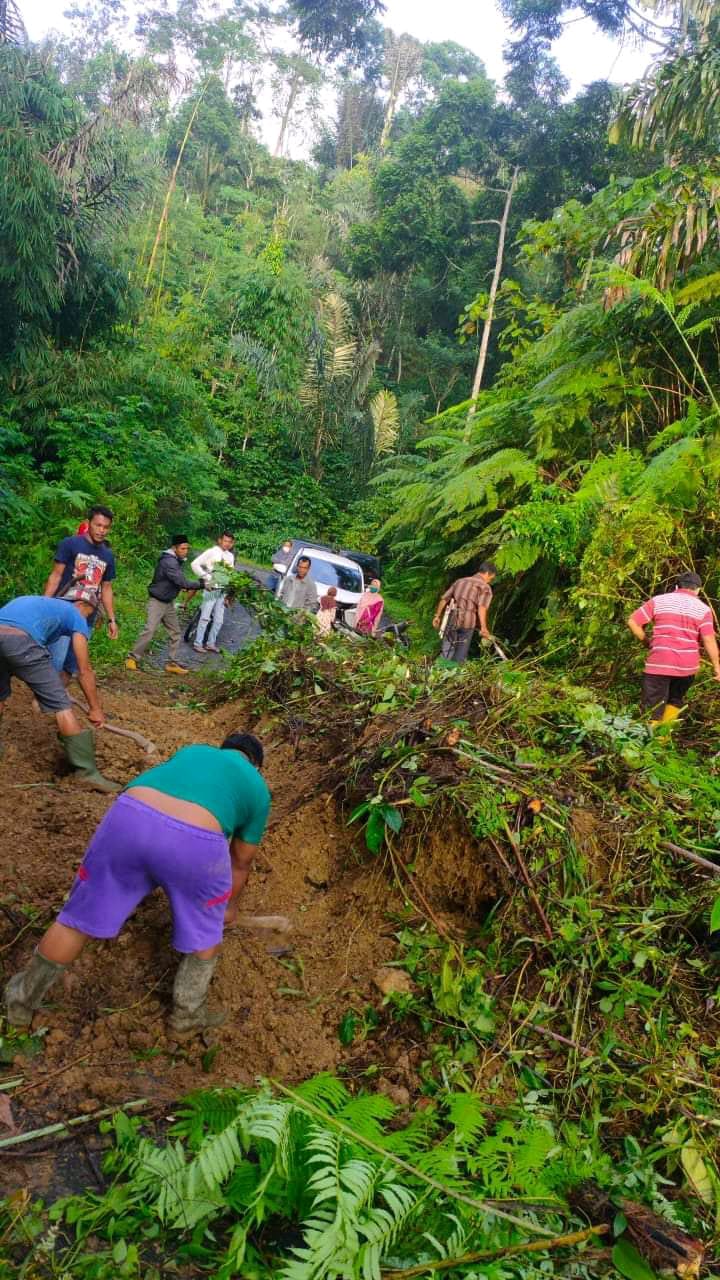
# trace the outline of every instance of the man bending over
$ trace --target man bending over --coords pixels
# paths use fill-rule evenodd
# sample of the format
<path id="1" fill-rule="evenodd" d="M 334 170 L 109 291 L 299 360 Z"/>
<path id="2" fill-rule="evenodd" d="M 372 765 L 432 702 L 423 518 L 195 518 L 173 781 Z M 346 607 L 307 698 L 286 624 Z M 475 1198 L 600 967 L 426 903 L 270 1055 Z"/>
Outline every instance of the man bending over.
<path id="1" fill-rule="evenodd" d="M 208 1012 L 208 990 L 218 957 L 225 924 L 233 924 L 237 917 L 237 900 L 247 881 L 254 853 L 263 836 L 270 808 L 270 794 L 260 772 L 264 748 L 252 734 L 233 733 L 218 748 L 207 745 L 185 746 L 167 761 L 137 776 L 105 815 L 88 846 L 67 902 L 44 936 L 27 967 L 11 979 L 4 990 L 9 1023 L 27 1026 L 53 982 L 79 955 L 89 938 L 114 938 L 141 901 L 157 887 L 162 887 L 170 902 L 173 919 L 173 946 L 183 954 L 174 982 L 170 1025 L 176 1034 L 186 1034 L 221 1023 L 225 1015 Z"/>
<path id="2" fill-rule="evenodd" d="M 67 638 L 78 669 L 78 679 L 88 701 L 90 722 L 97 727 L 102 727 L 104 720 L 88 649 L 89 627 L 86 619 L 96 611 L 96 602 L 78 598 L 74 602 L 37 596 L 21 596 L 0 607 L 0 721 L 5 701 L 10 697 L 12 676 L 19 679 L 30 687 L 41 710 L 55 715 L 60 741 L 80 780 L 95 790 L 114 792 L 120 788 L 99 773 L 96 766 L 93 730 L 84 730 L 72 708 L 71 701 L 60 673 L 53 665 L 50 646 Z"/>
<path id="3" fill-rule="evenodd" d="M 713 668 L 715 679 L 720 681 L 720 662 L 711 608 L 698 598 L 702 580 L 695 572 L 685 572 L 678 577 L 675 590 L 652 597 L 636 610 L 626 622 L 634 636 L 649 647 L 643 682 L 643 704 L 650 714 L 651 729 L 676 719 L 685 704 L 687 692 L 700 665 L 700 642 L 704 648 Z M 651 638 L 646 635 L 645 628 L 650 622 L 654 625 Z"/>

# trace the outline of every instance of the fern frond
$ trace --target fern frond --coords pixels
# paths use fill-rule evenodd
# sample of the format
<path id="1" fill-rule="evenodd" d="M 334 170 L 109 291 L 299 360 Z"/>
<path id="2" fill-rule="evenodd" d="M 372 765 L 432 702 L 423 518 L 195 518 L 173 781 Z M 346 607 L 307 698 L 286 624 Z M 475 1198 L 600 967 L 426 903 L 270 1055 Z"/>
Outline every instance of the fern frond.
<path id="1" fill-rule="evenodd" d="M 338 1078 L 327 1072 L 323 1072 L 298 1085 L 295 1092 L 306 1101 L 331 1113 L 337 1112 L 351 1101 L 351 1096 L 345 1085 Z"/>
<path id="2" fill-rule="evenodd" d="M 448 1094 L 447 1103 L 449 1117 L 454 1129 L 454 1136 L 457 1141 L 464 1143 L 474 1140 L 478 1133 L 485 1128 L 485 1113 L 478 1094 L 467 1092 Z"/>
<path id="3" fill-rule="evenodd" d="M 348 1101 L 337 1113 L 337 1117 L 360 1135 L 378 1141 L 384 1138 L 382 1122 L 388 1120 L 395 1114 L 397 1107 L 385 1095 L 377 1094 L 375 1095 L 361 1095 Z"/>
<path id="4" fill-rule="evenodd" d="M 399 411 L 396 396 L 388 390 L 380 390 L 370 403 L 369 408 L 374 430 L 375 452 L 379 455 L 391 451 L 396 442 L 400 424 Z"/>

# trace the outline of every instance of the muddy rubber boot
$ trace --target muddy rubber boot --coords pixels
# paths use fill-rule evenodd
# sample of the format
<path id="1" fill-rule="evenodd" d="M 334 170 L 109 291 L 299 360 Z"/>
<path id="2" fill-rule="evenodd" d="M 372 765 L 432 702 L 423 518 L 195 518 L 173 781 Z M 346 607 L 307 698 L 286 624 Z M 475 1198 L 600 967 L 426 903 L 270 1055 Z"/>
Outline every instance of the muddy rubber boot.
<path id="1" fill-rule="evenodd" d="M 8 1023 L 17 1026 L 28 1026 L 47 992 L 58 977 L 63 973 L 67 966 L 47 959 L 36 950 L 27 967 L 12 977 L 5 987 L 4 995 Z"/>
<path id="2" fill-rule="evenodd" d="M 59 734 L 60 740 L 69 761 L 75 770 L 79 780 L 85 783 L 89 788 L 113 795 L 121 790 L 120 785 L 105 778 L 99 771 L 96 766 L 94 736 L 92 730 L 85 730 L 78 734 L 68 735 Z"/>
<path id="3" fill-rule="evenodd" d="M 208 990 L 218 959 L 217 955 L 206 960 L 191 954 L 184 956 L 179 966 L 175 977 L 173 989 L 173 1009 L 167 1023 L 176 1035 L 189 1035 L 204 1029 L 220 1025 L 225 1019 L 225 1013 L 209 1013 L 207 1002 Z"/>

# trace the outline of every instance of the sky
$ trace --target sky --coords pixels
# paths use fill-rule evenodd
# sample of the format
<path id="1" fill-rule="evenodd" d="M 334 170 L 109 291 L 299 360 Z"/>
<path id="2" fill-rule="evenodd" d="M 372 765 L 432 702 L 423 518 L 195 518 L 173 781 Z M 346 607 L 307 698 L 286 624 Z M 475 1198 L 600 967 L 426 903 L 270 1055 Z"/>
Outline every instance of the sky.
<path id="1" fill-rule="evenodd" d="M 423 41 L 451 40 L 472 50 L 484 61 L 489 75 L 498 81 L 504 74 L 502 48 L 509 35 L 507 24 L 494 0 L 402 0 L 387 0 L 383 22 L 397 33 L 406 32 Z M 574 93 L 593 80 L 606 78 L 622 83 L 635 79 L 642 73 L 649 59 L 647 48 L 621 47 L 619 43 L 601 35 L 589 20 L 583 19 L 568 26 L 562 38 L 553 49 Z M 38 39 L 50 29 L 63 30 L 62 0 L 49 4 L 47 0 L 19 0 L 19 6 L 31 39 Z"/>
<path id="2" fill-rule="evenodd" d="M 451 40 L 475 52 L 483 60 L 489 77 L 501 82 L 506 72 L 501 51 L 510 37 L 509 28 L 495 0 L 386 0 L 386 10 L 381 20 L 397 34 L 407 32 L 423 42 Z M 649 46 L 624 45 L 599 33 L 590 20 L 583 18 L 569 24 L 560 40 L 553 47 L 553 52 L 570 84 L 570 97 L 592 81 L 606 79 L 619 83 L 627 83 L 640 77 L 650 60 Z M 31 40 L 38 40 L 51 29 L 61 31 L 68 25 L 61 15 L 69 0 L 55 0 L 50 6 L 46 0 L 19 0 L 19 6 Z M 261 128 L 264 141 L 272 148 L 277 130 L 270 103 L 260 102 L 264 117 Z M 297 159 L 309 153 L 310 140 L 302 131 L 299 140 L 296 134 L 291 138 L 290 154 Z M 141 8 L 144 0 L 136 0 L 135 8 Z"/>

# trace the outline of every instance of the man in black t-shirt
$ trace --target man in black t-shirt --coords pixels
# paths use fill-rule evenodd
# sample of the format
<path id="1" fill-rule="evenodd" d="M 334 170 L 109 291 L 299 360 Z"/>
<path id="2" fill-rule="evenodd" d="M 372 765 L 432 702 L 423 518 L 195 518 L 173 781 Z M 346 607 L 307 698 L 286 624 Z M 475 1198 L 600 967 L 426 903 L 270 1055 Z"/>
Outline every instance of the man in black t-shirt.
<path id="1" fill-rule="evenodd" d="M 96 613 L 90 618 L 90 626 L 94 623 L 98 610 L 102 608 L 108 620 L 108 632 L 112 640 L 117 639 L 118 631 L 115 615 L 112 583 L 116 575 L 115 559 L 106 539 L 112 524 L 113 514 L 106 506 L 94 506 L 89 513 L 87 534 L 73 535 L 62 540 L 56 549 L 53 568 L 45 585 L 44 596 L 71 600 L 82 599 L 96 605 Z M 73 651 L 62 648 L 62 641 L 50 648 L 55 669 L 63 669 L 69 676 L 76 673 Z"/>

